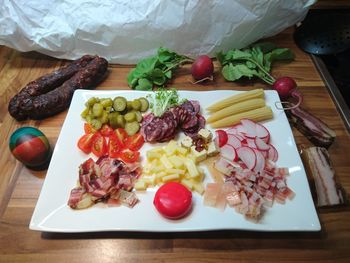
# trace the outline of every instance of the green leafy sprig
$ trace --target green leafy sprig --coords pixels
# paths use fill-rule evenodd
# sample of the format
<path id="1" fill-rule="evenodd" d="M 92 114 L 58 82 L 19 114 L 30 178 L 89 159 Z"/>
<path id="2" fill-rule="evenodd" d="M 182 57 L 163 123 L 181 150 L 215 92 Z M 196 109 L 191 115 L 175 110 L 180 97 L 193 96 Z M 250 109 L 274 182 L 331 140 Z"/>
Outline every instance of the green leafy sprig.
<path id="1" fill-rule="evenodd" d="M 129 87 L 136 90 L 144 90 L 149 91 L 153 89 L 153 87 L 164 87 L 168 80 L 172 78 L 173 71 L 181 65 L 187 63 L 193 62 L 193 59 L 186 56 L 180 55 L 175 52 L 161 46 L 157 51 L 156 55 L 141 60 L 136 66 L 128 75 L 127 79 Z"/>
<path id="2" fill-rule="evenodd" d="M 165 111 L 166 111 L 170 108 L 181 104 L 187 100 L 181 99 L 180 98 L 176 89 L 174 88 L 169 89 L 159 88 L 159 89 L 152 93 L 148 95 L 147 96 L 148 99 L 150 103 L 150 109 L 154 114 L 154 115 L 159 117 L 163 115 Z"/>
<path id="3" fill-rule="evenodd" d="M 294 56 L 293 52 L 287 48 L 277 48 L 273 43 L 266 42 L 255 44 L 243 49 L 234 49 L 230 50 L 226 53 L 221 52 L 217 53 L 217 58 L 222 67 L 221 73 L 227 81 L 235 81 L 243 77 L 249 77 L 247 78 L 257 77 L 271 85 L 275 82 L 275 78 L 270 74 L 272 63 L 278 60 L 293 60 Z"/>

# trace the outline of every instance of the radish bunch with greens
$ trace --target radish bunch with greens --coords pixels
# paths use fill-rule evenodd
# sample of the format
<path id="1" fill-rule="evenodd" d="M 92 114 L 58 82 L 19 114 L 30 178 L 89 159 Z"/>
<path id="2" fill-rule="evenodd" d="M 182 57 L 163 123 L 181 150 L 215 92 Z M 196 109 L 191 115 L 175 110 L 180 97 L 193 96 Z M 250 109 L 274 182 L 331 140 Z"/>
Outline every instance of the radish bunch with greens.
<path id="1" fill-rule="evenodd" d="M 299 107 L 302 100 L 301 96 L 296 89 L 296 83 L 291 77 L 283 77 L 276 80 L 270 73 L 273 62 L 280 60 L 293 60 L 294 58 L 292 51 L 286 48 L 277 48 L 274 44 L 266 42 L 267 43 L 259 43 L 243 49 L 234 49 L 230 50 L 226 53 L 220 52 L 217 54 L 217 58 L 222 66 L 222 74 L 227 81 L 235 81 L 245 77 L 252 78 L 257 77 L 272 86 L 278 93 L 281 99 L 286 99 L 290 97 L 293 97 L 297 99 L 297 103 L 291 107 Z"/>
<path id="2" fill-rule="evenodd" d="M 222 67 L 222 74 L 227 81 L 235 81 L 245 77 L 252 78 L 257 77 L 272 86 L 278 93 L 282 101 L 281 104 L 287 104 L 287 107 L 280 107 L 276 101 L 276 108 L 287 110 L 287 114 L 291 123 L 313 143 L 317 146 L 328 147 L 332 144 L 336 136 L 334 131 L 326 124 L 318 118 L 301 108 L 300 105 L 303 99 L 301 94 L 298 92 L 296 82 L 291 78 L 286 76 L 275 79 L 270 73 L 273 62 L 281 60 L 290 60 L 294 59 L 294 54 L 288 48 L 277 48 L 273 43 L 259 43 L 243 49 L 234 49 L 230 50 L 226 53 L 218 52 L 217 57 Z M 295 98 L 297 103 L 292 103 L 285 101 L 290 98 Z"/>

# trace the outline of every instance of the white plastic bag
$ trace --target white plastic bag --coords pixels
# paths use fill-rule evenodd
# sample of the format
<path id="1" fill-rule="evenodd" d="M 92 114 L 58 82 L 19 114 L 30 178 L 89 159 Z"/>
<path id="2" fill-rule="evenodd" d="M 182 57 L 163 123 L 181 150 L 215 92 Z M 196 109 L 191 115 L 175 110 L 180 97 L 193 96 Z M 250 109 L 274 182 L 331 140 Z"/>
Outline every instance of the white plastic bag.
<path id="1" fill-rule="evenodd" d="M 214 55 L 217 51 L 244 47 L 264 37 L 271 36 L 296 23 L 304 18 L 310 5 L 316 0 L 209 0 L 205 1 L 195 0 L 106 0 L 102 1 L 64 0 L 20 0 L 16 1 L 0 0 L 0 43 L 21 51 L 37 51 L 55 57 L 69 59 L 75 59 L 85 54 L 97 54 L 106 58 L 111 62 L 124 64 L 135 63 L 141 58 L 154 54 L 158 46 L 163 46 L 182 54 L 194 57 L 200 54 L 207 54 Z"/>

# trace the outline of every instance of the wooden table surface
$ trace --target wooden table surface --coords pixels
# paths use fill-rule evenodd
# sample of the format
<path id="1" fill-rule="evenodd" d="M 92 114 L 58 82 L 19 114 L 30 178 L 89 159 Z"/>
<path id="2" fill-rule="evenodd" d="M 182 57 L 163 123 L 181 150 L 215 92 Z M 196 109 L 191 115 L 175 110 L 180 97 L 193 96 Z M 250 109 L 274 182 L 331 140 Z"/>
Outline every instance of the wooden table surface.
<path id="1" fill-rule="evenodd" d="M 350 213 L 348 207 L 318 210 L 322 231 L 313 233 L 269 233 L 238 231 L 224 231 L 185 233 L 120 233 L 116 232 L 71 234 L 43 233 L 29 230 L 28 226 L 43 183 L 45 179 L 46 171 L 31 171 L 16 161 L 8 149 L 9 137 L 16 128 L 28 125 L 36 127 L 43 131 L 49 139 L 50 143 L 54 146 L 67 112 L 41 121 L 31 121 L 17 122 L 7 113 L 7 105 L 10 98 L 30 81 L 61 66 L 66 62 L 35 53 L 21 53 L 5 47 L 0 47 L 0 165 L 1 169 L 0 182 L 0 262 L 169 262 L 293 262 L 350 262 Z M 292 35 L 293 30 L 291 28 L 270 39 L 280 46 L 292 48 L 296 55 L 295 61 L 289 64 L 277 64 L 272 72 L 276 77 L 286 75 L 295 79 L 305 99 L 303 104 L 306 109 L 323 119 L 337 134 L 336 140 L 329 150 L 338 179 L 348 193 L 350 190 L 349 163 L 350 145 L 349 136 L 330 96 L 309 56 L 297 48 L 293 42 Z M 230 89 L 247 90 L 258 87 L 268 87 L 257 81 L 238 83 L 227 83 L 218 73 L 219 67 L 215 67 L 216 73 L 214 82 L 196 86 L 190 83 L 189 66 L 179 70 L 172 84 L 179 89 L 196 90 Z M 126 77 L 131 67 L 110 64 L 110 75 L 97 89 L 128 89 Z M 293 130 L 298 145 L 311 146 L 310 142 L 297 131 Z"/>

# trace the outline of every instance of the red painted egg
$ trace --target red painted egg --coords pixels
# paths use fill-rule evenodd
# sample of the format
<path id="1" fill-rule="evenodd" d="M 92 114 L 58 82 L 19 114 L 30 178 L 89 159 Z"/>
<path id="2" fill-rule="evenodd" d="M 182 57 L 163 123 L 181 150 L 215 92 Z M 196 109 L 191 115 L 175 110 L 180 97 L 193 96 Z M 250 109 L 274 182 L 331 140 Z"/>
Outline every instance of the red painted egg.
<path id="1" fill-rule="evenodd" d="M 51 150 L 49 142 L 46 136 L 39 130 L 33 127 L 23 127 L 18 129 L 12 134 L 10 138 L 9 145 L 11 151 L 15 158 L 21 162 L 28 167 L 34 169 L 46 169 L 51 157 Z"/>

